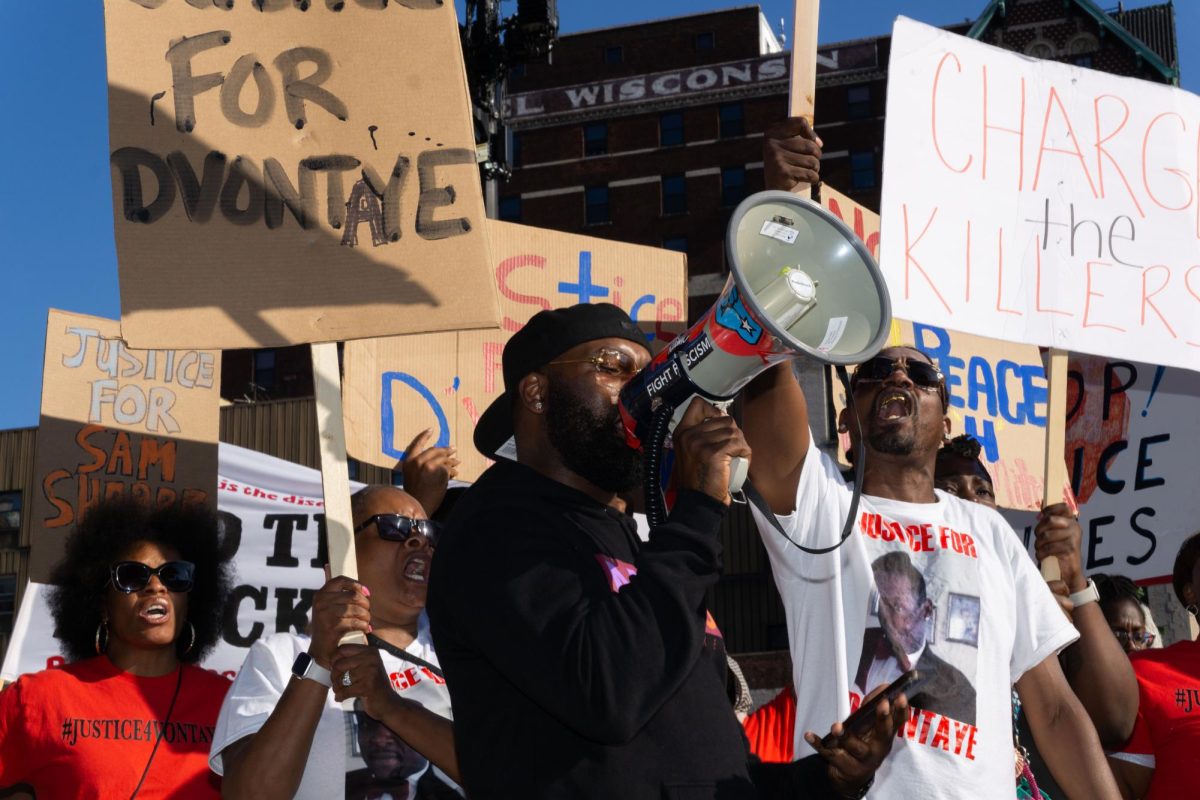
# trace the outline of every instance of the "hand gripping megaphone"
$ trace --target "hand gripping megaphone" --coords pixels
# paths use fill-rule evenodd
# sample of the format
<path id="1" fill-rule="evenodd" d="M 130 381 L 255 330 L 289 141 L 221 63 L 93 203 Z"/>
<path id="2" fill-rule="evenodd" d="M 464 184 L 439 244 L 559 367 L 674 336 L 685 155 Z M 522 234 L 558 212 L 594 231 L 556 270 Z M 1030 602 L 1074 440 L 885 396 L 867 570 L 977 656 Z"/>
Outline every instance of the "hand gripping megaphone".
<path id="1" fill-rule="evenodd" d="M 648 484 L 646 501 L 652 524 L 660 524 L 666 518 L 656 480 L 665 437 L 694 395 L 726 407 L 744 386 L 764 370 L 780 362 L 806 355 L 827 364 L 846 365 L 865 361 L 882 349 L 891 325 L 891 310 L 887 288 L 876 262 L 850 228 L 819 205 L 784 191 L 764 191 L 745 198 L 733 212 L 725 240 L 730 274 L 720 298 L 698 322 L 681 335 L 623 387 L 618 402 L 629 446 L 643 450 Z M 749 466 L 742 458 L 731 469 L 730 492 L 740 491 Z"/>

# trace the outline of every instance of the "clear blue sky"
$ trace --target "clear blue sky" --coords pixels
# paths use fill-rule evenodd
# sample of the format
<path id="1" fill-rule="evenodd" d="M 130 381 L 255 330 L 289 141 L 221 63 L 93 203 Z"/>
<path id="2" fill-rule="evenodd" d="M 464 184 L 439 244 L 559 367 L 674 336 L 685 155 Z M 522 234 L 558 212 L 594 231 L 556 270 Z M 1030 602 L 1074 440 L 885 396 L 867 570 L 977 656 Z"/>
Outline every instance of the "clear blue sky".
<path id="1" fill-rule="evenodd" d="M 0 395 L 0 429 L 37 425 L 46 311 L 51 307 L 115 318 L 119 313 L 118 286 L 110 204 L 105 57 L 101 1 L 58 3 L 41 0 L 0 0 L 0 27 L 8 36 L 0 54 L 0 151 L 7 154 L 0 181 L 0 283 L 4 297 L 2 327 L 9 340 Z M 827 0 L 822 6 L 819 40 L 823 43 L 887 33 L 896 14 L 902 14 L 938 26 L 977 16 L 988 3 L 984 0 Z M 586 0 L 559 0 L 560 25 L 563 33 L 640 21 L 741 5 L 737 0 L 609 0 L 597 4 Z M 1175 5 L 1184 88 L 1200 91 L 1200 67 L 1194 55 L 1200 47 L 1200 0 L 1182 0 Z M 772 26 L 791 14 L 791 0 L 767 0 L 760 4 Z M 515 1 L 504 2 L 505 14 L 515 9 Z M 1125 3 L 1130 7 L 1153 4 L 1139 0 Z"/>

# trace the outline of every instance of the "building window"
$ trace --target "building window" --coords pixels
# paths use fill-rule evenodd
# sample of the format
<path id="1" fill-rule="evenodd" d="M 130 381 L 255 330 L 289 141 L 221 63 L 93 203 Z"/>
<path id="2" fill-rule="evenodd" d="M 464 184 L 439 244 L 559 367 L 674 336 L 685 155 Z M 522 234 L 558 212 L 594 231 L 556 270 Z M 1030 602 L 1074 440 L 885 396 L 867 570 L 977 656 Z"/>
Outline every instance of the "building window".
<path id="1" fill-rule="evenodd" d="M 1093 35 L 1086 33 L 1080 33 L 1071 39 L 1067 48 L 1068 53 L 1072 55 L 1082 55 L 1096 52 L 1099 48 L 1099 42 Z"/>
<path id="2" fill-rule="evenodd" d="M 12 574 L 0 575 L 0 636 L 6 637 L 12 633 L 15 608 L 16 575 Z"/>
<path id="3" fill-rule="evenodd" d="M 876 187 L 876 160 L 874 151 L 860 151 L 850 153 L 852 186 L 856 189 L 869 189 Z"/>
<path id="4" fill-rule="evenodd" d="M 254 353 L 254 369 L 252 382 L 254 390 L 268 393 L 274 392 L 276 388 L 276 352 L 272 349 L 259 350 Z"/>
<path id="5" fill-rule="evenodd" d="M 606 154 L 608 150 L 608 132 L 606 123 L 592 123 L 584 126 L 584 156 L 592 156 Z"/>
<path id="6" fill-rule="evenodd" d="M 722 205 L 728 207 L 737 205 L 746 195 L 746 179 L 745 168 L 741 166 L 727 167 L 722 169 Z"/>
<path id="7" fill-rule="evenodd" d="M 681 174 L 664 175 L 661 182 L 662 204 L 662 215 L 679 215 L 687 212 L 686 184 L 685 177 Z"/>
<path id="8" fill-rule="evenodd" d="M 17 491 L 0 492 L 0 549 L 13 549 L 18 547 L 21 525 L 22 493 Z"/>
<path id="9" fill-rule="evenodd" d="M 662 246 L 665 249 L 681 253 L 687 254 L 688 250 L 688 241 L 686 237 L 672 237 L 663 239 Z"/>
<path id="10" fill-rule="evenodd" d="M 661 114 L 660 119 L 660 145 L 666 147 L 684 144 L 684 126 L 682 113 L 675 112 Z"/>
<path id="11" fill-rule="evenodd" d="M 850 86 L 847 91 L 847 118 L 854 120 L 866 119 L 872 115 L 870 85 Z"/>
<path id="12" fill-rule="evenodd" d="M 503 221 L 516 222 L 520 222 L 522 215 L 522 205 L 520 196 L 501 197 L 499 205 L 499 219 Z"/>
<path id="13" fill-rule="evenodd" d="M 715 36 L 713 32 L 704 32 L 695 36 L 694 42 L 696 50 L 701 51 L 711 50 L 715 48 Z"/>
<path id="14" fill-rule="evenodd" d="M 523 165 L 522 158 L 522 143 L 521 134 L 514 132 L 510 134 L 509 153 L 509 166 L 513 168 L 518 168 Z"/>
<path id="15" fill-rule="evenodd" d="M 1053 44 L 1043 39 L 1037 39 L 1025 47 L 1025 54 L 1034 58 L 1047 59 L 1055 58 L 1056 50 Z"/>
<path id="16" fill-rule="evenodd" d="M 620 46 L 609 46 L 604 49 L 604 62 L 607 64 L 619 64 L 623 62 L 623 48 Z"/>
<path id="17" fill-rule="evenodd" d="M 732 103 L 721 106 L 719 110 L 719 136 L 723 139 L 744 136 L 744 115 L 742 103 Z"/>
<path id="18" fill-rule="evenodd" d="M 604 224 L 611 222 L 608 186 L 594 186 L 585 189 L 585 224 L 590 225 Z"/>

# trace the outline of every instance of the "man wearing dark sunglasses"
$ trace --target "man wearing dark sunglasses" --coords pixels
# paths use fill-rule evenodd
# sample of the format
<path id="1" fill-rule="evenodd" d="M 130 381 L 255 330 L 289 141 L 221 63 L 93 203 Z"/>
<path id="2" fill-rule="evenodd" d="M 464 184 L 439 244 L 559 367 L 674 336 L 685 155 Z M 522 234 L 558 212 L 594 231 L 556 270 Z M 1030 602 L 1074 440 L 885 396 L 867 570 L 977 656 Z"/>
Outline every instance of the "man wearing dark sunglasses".
<path id="1" fill-rule="evenodd" d="M 868 682 L 890 682 L 931 647 L 971 686 L 954 688 L 956 695 L 976 697 L 973 720 L 918 707 L 877 776 L 876 793 L 901 800 L 936 797 L 1011 798 L 1013 792 L 1010 693 L 1014 683 L 1055 777 L 1074 796 L 1109 798 L 1118 796 L 1092 724 L 1065 681 L 1055 654 L 1077 637 L 1011 528 L 994 510 L 935 490 L 935 462 L 951 428 L 948 392 L 942 371 L 922 352 L 912 347 L 889 347 L 851 372 L 837 431 L 849 436 L 852 454 L 862 441 L 866 460 L 854 466 L 861 473 L 862 493 L 853 536 L 836 548 L 852 493 L 832 455 L 818 450 L 809 429 L 806 401 L 790 362 L 767 371 L 746 389 L 743 425 L 754 454 L 749 477 L 767 507 L 752 507 L 787 613 L 797 696 L 797 731 L 844 718 L 861 699 L 853 671 L 864 659 L 877 666 Z M 886 635 L 884 599 L 870 565 L 891 553 L 902 554 L 924 578 L 930 605 L 921 643 Z M 810 752 L 802 740 L 796 739 L 796 754 Z M 831 548 L 821 555 L 801 550 Z"/>
<path id="2" fill-rule="evenodd" d="M 741 730 L 725 695 L 725 646 L 705 607 L 705 592 L 716 583 L 722 566 L 717 531 L 728 502 L 729 460 L 751 455 L 735 422 L 702 401 L 690 405 L 674 433 L 676 500 L 667 523 L 652 530 L 647 543 L 641 542 L 620 495 L 638 489 L 640 456 L 626 446 L 616 403 L 621 386 L 650 359 L 645 336 L 621 309 L 601 303 L 541 312 L 508 341 L 503 353 L 504 394 L 484 413 L 475 430 L 476 448 L 498 461 L 458 500 L 438 549 L 428 600 L 433 632 L 455 707 L 457 748 L 467 794 L 474 798 L 545 797 L 645 798 L 680 797 L 756 798 Z M 891 744 L 892 722 L 885 704 L 871 745 L 856 738 L 835 753 L 833 767 L 816 757 L 769 776 L 788 784 L 791 797 L 837 797 L 863 786 Z"/>

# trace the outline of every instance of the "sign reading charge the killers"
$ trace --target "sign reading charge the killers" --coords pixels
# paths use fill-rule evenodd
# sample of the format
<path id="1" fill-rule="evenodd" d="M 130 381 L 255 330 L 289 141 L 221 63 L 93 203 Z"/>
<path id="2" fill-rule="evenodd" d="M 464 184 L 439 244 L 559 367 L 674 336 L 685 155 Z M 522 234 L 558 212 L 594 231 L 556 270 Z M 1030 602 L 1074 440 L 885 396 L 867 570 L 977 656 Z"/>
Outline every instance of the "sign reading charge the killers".
<path id="1" fill-rule="evenodd" d="M 30 580 L 44 582 L 61 554 L 65 536 L 90 507 L 107 497 L 130 495 L 151 506 L 178 503 L 212 503 L 216 484 L 220 361 L 220 352 L 191 350 L 132 350 L 120 338 L 119 322 L 53 310 L 48 315 L 40 422 L 35 461 L 35 491 L 33 495 Z"/>
<path id="2" fill-rule="evenodd" d="M 894 28 L 888 84 L 889 119 L 885 139 L 882 250 L 880 261 L 898 316 L 992 338 L 1126 359 L 1152 359 L 1161 364 L 1192 369 L 1200 365 L 1200 198 L 1198 152 L 1200 98 L 1176 88 L 1022 56 L 902 18 Z"/>
<path id="3" fill-rule="evenodd" d="M 200 2 L 193 0 L 105 0 L 113 203 L 122 299 L 122 334 L 131 346 L 234 348 L 273 346 L 415 332 L 494 327 L 497 302 L 488 277 L 484 217 L 466 82 L 454 5 L 440 0 L 352 0 Z"/>
<path id="4" fill-rule="evenodd" d="M 952 435 L 967 433 L 982 443 L 981 457 L 992 475 L 997 504 L 1006 509 L 1040 509 L 1045 472 L 1042 458 L 1046 445 L 1047 383 L 1038 348 L 1030 345 L 1008 343 L 917 322 L 910 322 L 895 318 L 887 345 L 912 345 L 928 355 L 944 373 L 949 401 Z M 879 255 L 880 216 L 825 184 L 821 188 L 821 204 L 850 227 L 873 255 Z M 837 453 L 844 466 L 849 466 L 845 456 L 849 448 L 849 433 L 841 434 Z M 833 396 L 838 413 L 845 405 L 845 393 L 839 388 Z"/>
<path id="5" fill-rule="evenodd" d="M 435 446 L 457 446 L 460 480 L 474 481 L 489 463 L 471 444 L 474 426 L 487 406 L 503 392 L 502 354 L 505 343 L 536 312 L 583 302 L 609 302 L 626 310 L 646 334 L 648 348 L 656 353 L 682 331 L 686 315 L 686 256 L 672 251 L 487 220 L 487 230 L 494 261 L 491 278 L 501 299 L 501 326 L 499 330 L 414 335 L 348 342 L 345 349 L 344 406 L 348 453 L 362 461 L 395 469 L 402 460 L 407 443 L 424 428 L 432 429 Z"/>

